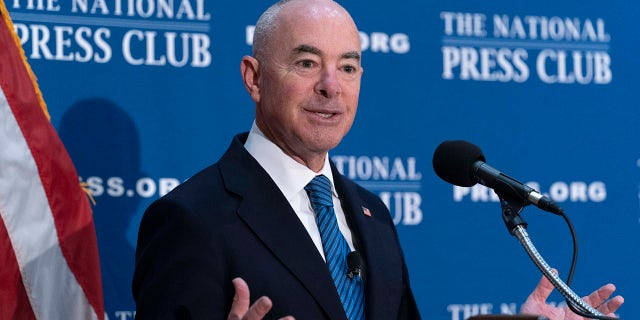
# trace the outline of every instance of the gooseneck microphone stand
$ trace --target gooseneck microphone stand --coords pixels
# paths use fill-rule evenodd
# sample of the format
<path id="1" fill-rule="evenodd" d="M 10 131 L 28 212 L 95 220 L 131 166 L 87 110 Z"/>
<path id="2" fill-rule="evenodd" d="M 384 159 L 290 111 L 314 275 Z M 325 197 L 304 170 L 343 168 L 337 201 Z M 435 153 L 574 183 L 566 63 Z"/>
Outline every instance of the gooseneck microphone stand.
<path id="1" fill-rule="evenodd" d="M 607 317 L 580 298 L 568 285 L 564 283 L 546 262 L 537 250 L 530 239 L 526 230 L 527 224 L 520 215 L 523 208 L 527 205 L 524 201 L 508 195 L 498 194 L 502 209 L 502 216 L 505 224 L 510 233 L 518 239 L 530 257 L 542 273 L 567 300 L 567 302 L 575 313 L 586 317 L 600 319 L 619 319 L 615 318 Z"/>

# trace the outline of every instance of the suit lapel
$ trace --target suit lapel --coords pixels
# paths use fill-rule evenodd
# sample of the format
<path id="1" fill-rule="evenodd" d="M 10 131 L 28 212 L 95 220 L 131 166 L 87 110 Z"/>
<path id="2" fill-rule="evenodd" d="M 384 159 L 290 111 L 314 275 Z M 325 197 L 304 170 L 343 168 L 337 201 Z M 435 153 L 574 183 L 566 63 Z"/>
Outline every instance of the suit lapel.
<path id="1" fill-rule="evenodd" d="M 388 215 L 388 213 L 371 211 L 366 213 L 370 208 L 363 201 L 359 195 L 355 184 L 339 174 L 334 166 L 334 181 L 337 190 L 341 197 L 341 203 L 354 238 L 354 245 L 364 258 L 364 270 L 366 314 L 366 319 L 392 319 L 397 316 L 392 306 L 397 306 L 400 301 L 394 301 L 394 297 L 399 297 L 397 284 L 402 283 L 402 266 L 397 262 L 402 260 L 396 257 L 399 253 L 394 247 L 395 235 L 389 225 L 379 221 L 379 215 Z"/>
<path id="2" fill-rule="evenodd" d="M 246 137 L 236 136 L 230 148 L 220 161 L 221 172 L 227 189 L 242 197 L 241 203 L 237 211 L 239 216 L 254 232 L 279 261 L 297 278 L 325 311 L 330 319 L 344 318 L 344 312 L 330 275 L 323 260 L 306 230 L 285 198 L 269 176 L 249 154 L 244 148 L 242 144 Z"/>

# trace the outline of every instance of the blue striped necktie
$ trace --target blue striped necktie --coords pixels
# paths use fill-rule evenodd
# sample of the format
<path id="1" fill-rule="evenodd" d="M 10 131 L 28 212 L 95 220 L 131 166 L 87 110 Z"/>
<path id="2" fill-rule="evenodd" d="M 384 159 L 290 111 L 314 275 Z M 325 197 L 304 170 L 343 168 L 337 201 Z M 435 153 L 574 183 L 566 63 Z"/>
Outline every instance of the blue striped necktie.
<path id="1" fill-rule="evenodd" d="M 350 251 L 349 246 L 339 229 L 333 206 L 331 190 L 331 184 L 328 178 L 323 175 L 318 175 L 305 187 L 310 199 L 311 204 L 316 214 L 316 221 L 318 226 L 327 263 L 335 285 L 348 319 L 351 320 L 357 320 L 364 319 L 364 299 L 362 279 L 359 276 L 351 278 L 347 277 L 348 269 L 347 260 L 347 256 Z"/>

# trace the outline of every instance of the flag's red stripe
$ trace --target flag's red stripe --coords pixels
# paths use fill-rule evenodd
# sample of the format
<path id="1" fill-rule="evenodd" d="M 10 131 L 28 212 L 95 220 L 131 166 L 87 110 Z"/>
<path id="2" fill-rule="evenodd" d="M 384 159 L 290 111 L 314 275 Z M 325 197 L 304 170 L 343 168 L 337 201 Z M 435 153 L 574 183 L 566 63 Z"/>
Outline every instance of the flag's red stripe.
<path id="1" fill-rule="evenodd" d="M 5 64 L 0 69 L 0 83 L 37 165 L 43 186 L 54 218 L 61 250 L 69 266 L 100 320 L 104 317 L 104 312 L 99 262 L 96 236 L 91 214 L 91 210 L 86 196 L 80 187 L 77 174 L 69 156 L 53 127 L 45 116 L 38 101 L 35 88 L 24 66 L 17 64 L 9 65 Z M 3 45 L 0 55 L 1 61 L 22 61 L 22 57 L 17 47 L 12 44 L 14 40 L 4 19 L 0 19 L 0 41 Z"/>
<path id="2" fill-rule="evenodd" d="M 0 319 L 23 319 L 27 320 L 36 319 L 32 309 L 24 287 L 15 255 L 4 221 L 0 218 L 0 255 L 1 253 L 0 261 L 4 262 L 0 270 Z"/>

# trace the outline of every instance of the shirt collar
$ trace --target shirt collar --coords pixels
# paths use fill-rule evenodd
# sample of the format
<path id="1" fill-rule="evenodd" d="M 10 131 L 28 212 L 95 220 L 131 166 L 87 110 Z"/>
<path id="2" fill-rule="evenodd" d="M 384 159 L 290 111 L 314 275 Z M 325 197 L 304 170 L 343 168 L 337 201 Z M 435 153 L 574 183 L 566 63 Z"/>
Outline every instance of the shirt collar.
<path id="1" fill-rule="evenodd" d="M 263 134 L 254 121 L 248 137 L 244 145 L 247 150 L 258 162 L 269 175 L 284 195 L 289 201 L 305 187 L 316 175 L 321 174 L 326 176 L 331 182 L 333 195 L 337 196 L 334 185 L 332 172 L 330 167 L 328 153 L 325 158 L 325 162 L 321 171 L 317 173 L 305 166 L 297 162 L 292 158 L 286 154 Z"/>

